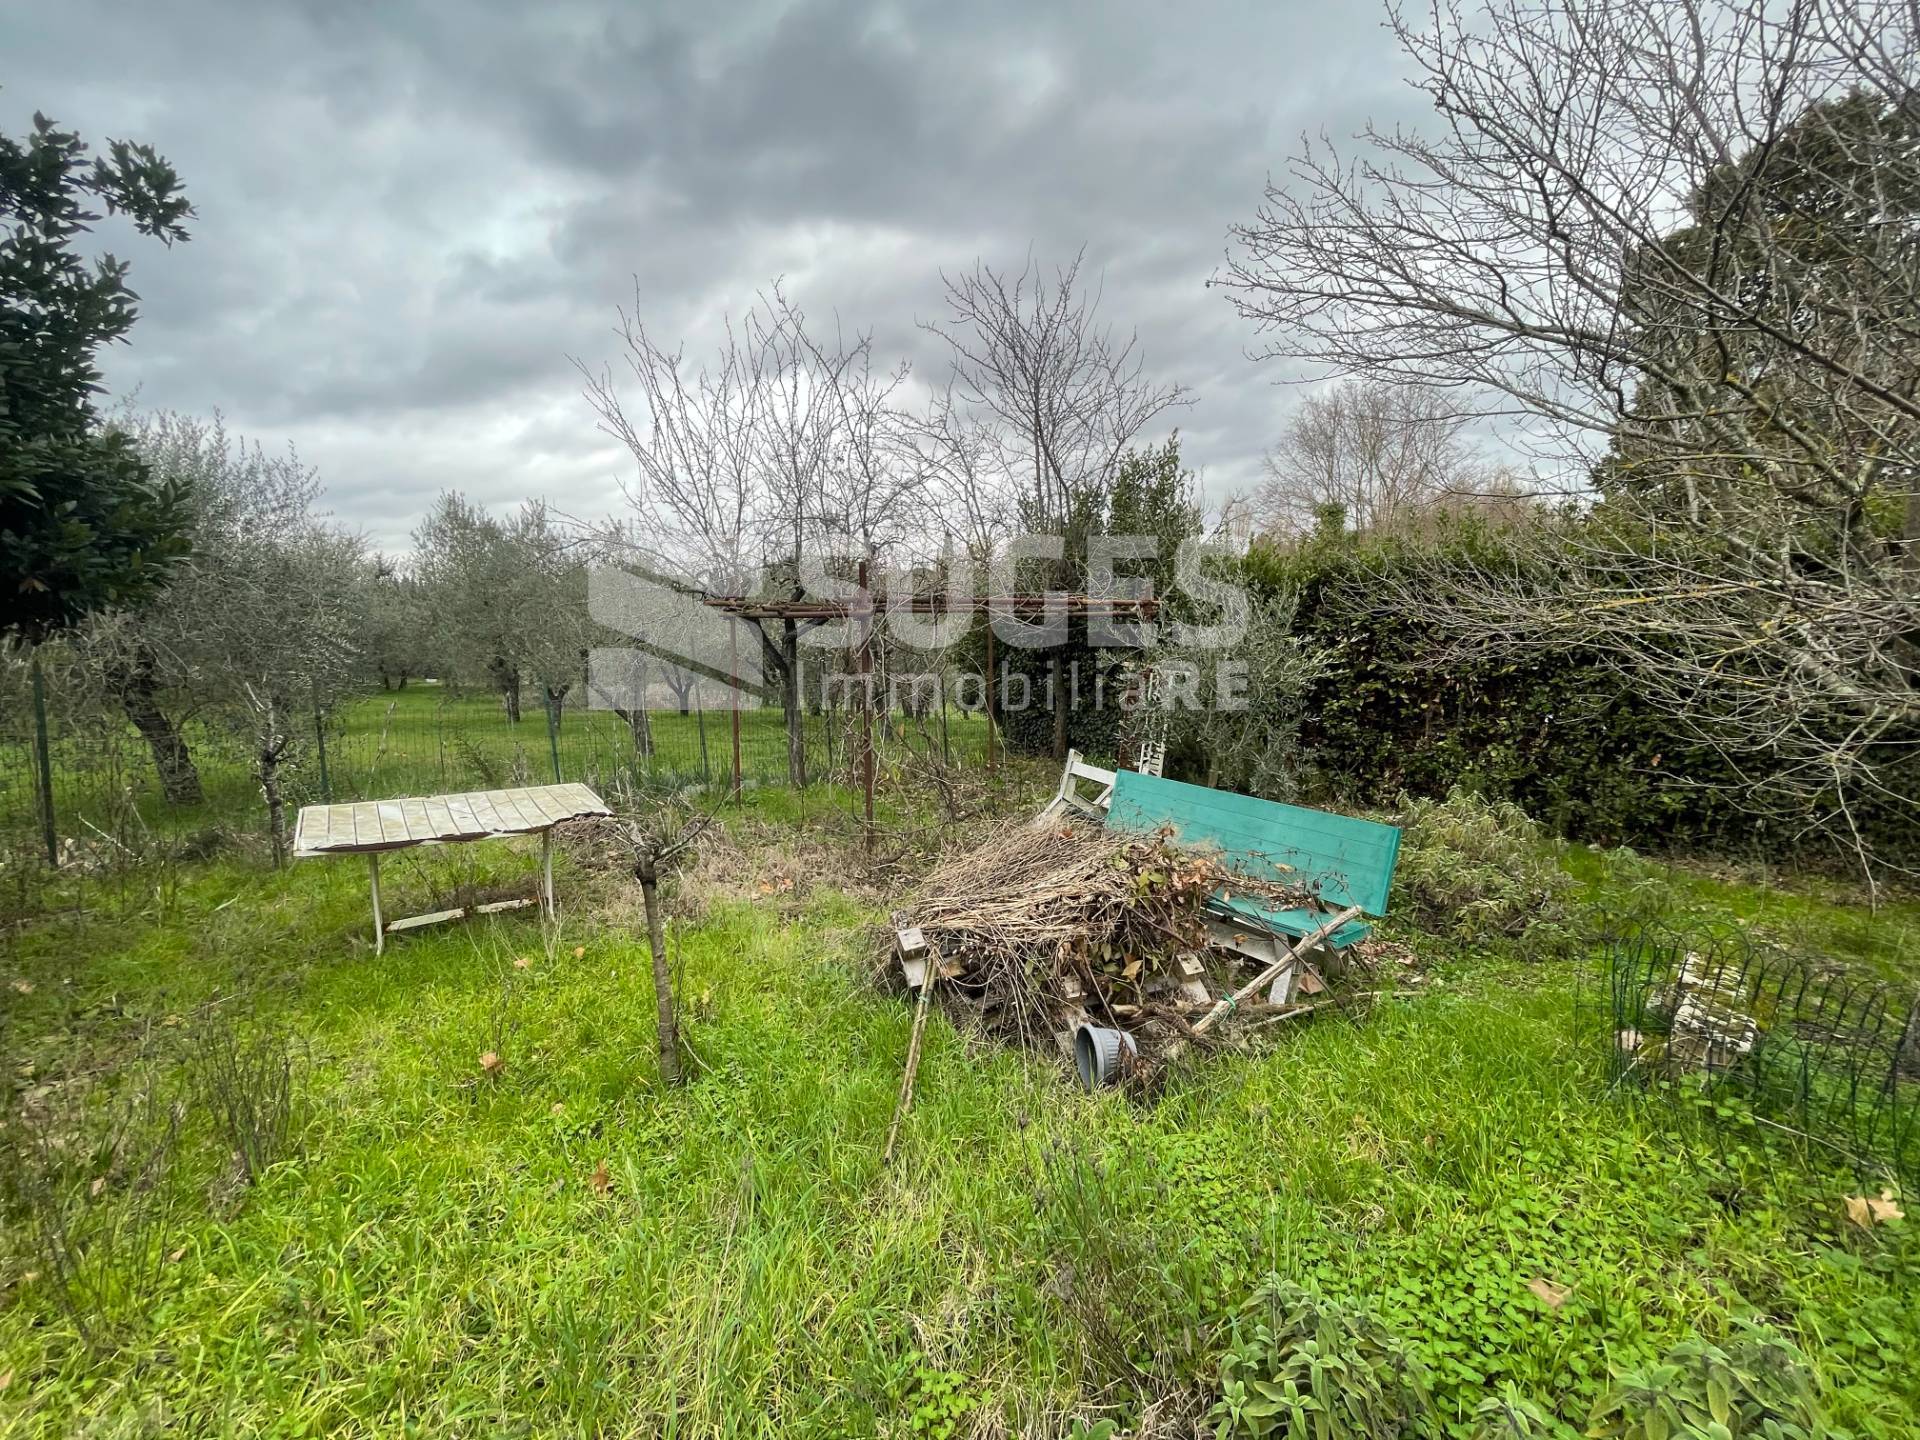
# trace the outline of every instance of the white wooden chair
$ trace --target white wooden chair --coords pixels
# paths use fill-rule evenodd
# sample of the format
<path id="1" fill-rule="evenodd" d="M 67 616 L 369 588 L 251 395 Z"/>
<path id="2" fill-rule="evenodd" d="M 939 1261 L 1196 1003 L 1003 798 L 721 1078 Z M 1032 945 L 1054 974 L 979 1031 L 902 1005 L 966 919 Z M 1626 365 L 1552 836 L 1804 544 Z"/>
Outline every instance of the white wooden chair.
<path id="1" fill-rule="evenodd" d="M 1104 822 L 1111 799 L 1116 777 L 1115 771 L 1095 766 L 1085 761 L 1077 750 L 1069 750 L 1056 796 L 1035 818 L 1034 826 L 1041 827 L 1073 811 L 1096 822 Z M 1095 787 L 1091 794 L 1083 793 L 1081 787 L 1084 782 Z"/>

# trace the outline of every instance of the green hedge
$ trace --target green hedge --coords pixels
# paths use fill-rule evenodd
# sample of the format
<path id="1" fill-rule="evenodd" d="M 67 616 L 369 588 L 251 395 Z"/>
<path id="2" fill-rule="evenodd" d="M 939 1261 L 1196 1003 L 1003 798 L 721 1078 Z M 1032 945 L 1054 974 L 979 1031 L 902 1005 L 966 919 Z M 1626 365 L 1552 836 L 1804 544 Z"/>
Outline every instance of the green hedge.
<path id="1" fill-rule="evenodd" d="M 1577 651 L 1481 663 L 1432 665 L 1442 637 L 1418 615 L 1380 611 L 1381 568 L 1406 563 L 1402 543 L 1331 535 L 1285 551 L 1257 546 L 1239 563 L 1245 582 L 1255 589 L 1292 589 L 1299 595 L 1298 626 L 1332 661 L 1310 698 L 1302 741 L 1312 788 L 1325 798 L 1359 804 L 1388 804 L 1401 793 L 1440 797 L 1459 784 L 1514 802 L 1564 835 L 1600 844 L 1741 854 L 1779 854 L 1805 848 L 1805 824 L 1754 818 L 1727 793 L 1736 776 L 1722 758 L 1679 734 L 1671 718 L 1641 702 L 1612 671 Z M 1920 854 L 1920 830 L 1911 807 L 1889 802 L 1863 817 L 1884 859 Z M 1445 543 L 1469 548 L 1478 541 L 1464 529 Z"/>

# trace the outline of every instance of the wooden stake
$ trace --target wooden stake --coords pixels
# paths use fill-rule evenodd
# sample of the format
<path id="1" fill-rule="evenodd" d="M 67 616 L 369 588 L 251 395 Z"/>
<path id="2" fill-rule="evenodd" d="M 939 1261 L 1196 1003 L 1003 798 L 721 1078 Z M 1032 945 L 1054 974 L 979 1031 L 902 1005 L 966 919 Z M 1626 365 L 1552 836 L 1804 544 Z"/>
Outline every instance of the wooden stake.
<path id="1" fill-rule="evenodd" d="M 930 1005 L 931 992 L 938 977 L 941 960 L 937 949 L 929 948 L 925 961 L 925 969 L 915 1013 L 900 1093 L 890 1127 L 883 1155 L 883 1166 L 890 1164 L 904 1118 L 911 1104 L 922 1045 L 922 1039 Z"/>
<path id="2" fill-rule="evenodd" d="M 870 855 L 874 847 L 874 803 L 875 765 L 872 714 L 873 704 L 871 661 L 872 600 L 868 588 L 868 564 L 863 558 L 858 567 L 859 596 L 856 613 L 860 636 L 859 669 L 861 680 L 862 728 L 863 736 L 864 848 Z"/>

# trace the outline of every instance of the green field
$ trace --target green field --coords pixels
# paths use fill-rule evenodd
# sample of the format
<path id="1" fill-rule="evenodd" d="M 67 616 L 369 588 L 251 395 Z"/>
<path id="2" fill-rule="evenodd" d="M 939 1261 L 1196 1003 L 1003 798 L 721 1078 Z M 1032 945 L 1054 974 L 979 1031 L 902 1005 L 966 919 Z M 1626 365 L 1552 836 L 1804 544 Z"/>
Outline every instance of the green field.
<path id="1" fill-rule="evenodd" d="M 19 1435 L 1060 1435 L 1101 1418 L 1164 1435 L 1206 1398 L 1230 1311 L 1262 1276 L 1277 1272 L 1371 1307 L 1428 1367 L 1449 1433 L 1471 1435 L 1473 1407 L 1506 1382 L 1574 1425 L 1608 1381 L 1690 1335 L 1725 1337 L 1739 1315 L 1759 1315 L 1806 1351 L 1832 1417 L 1858 1435 L 1909 1435 L 1920 1398 L 1920 1257 L 1905 1221 L 1862 1230 L 1844 1218 L 1859 1179 L 1788 1148 L 1691 1128 L 1607 1092 L 1590 970 L 1576 958 L 1537 963 L 1410 934 L 1435 976 L 1424 991 L 1191 1064 L 1156 1101 L 1079 1094 L 1054 1062 L 1011 1053 L 935 1019 L 901 1158 L 879 1164 L 910 1025 L 907 1005 L 872 984 L 872 932 L 898 882 L 868 873 L 848 844 L 846 793 L 755 791 L 674 892 L 670 932 L 694 1073 L 684 1090 L 658 1084 L 644 924 L 625 876 L 572 848 L 560 859 L 558 932 L 522 914 L 407 936 L 372 955 L 361 865 L 308 860 L 275 874 L 253 849 L 66 882 L 60 908 L 9 930 L 0 969 L 12 1141 L 53 1132 L 66 1221 L 95 1242 L 79 1263 L 99 1305 L 77 1319 L 16 1197 L 0 1255 L 0 1430 Z M 249 1186 L 238 1184 L 212 1115 L 189 1103 L 166 1176 L 139 1179 L 136 1096 L 181 1097 L 207 1034 L 292 1044 L 305 1090 L 286 1150 Z M 1846 904 L 1575 856 L 1589 893 L 1660 890 L 1695 914 L 1766 913 L 1809 935 L 1840 934 L 1865 963 L 1913 974 L 1913 905 L 1862 924 Z M 452 890 L 525 883 L 526 850 L 489 845 L 409 852 L 386 867 L 391 909 L 424 908 Z M 1048 778 L 1033 770 L 1001 802 L 1022 810 Z M 1535 1280 L 1568 1289 L 1556 1308 L 1529 1289 Z M 110 1220 L 152 1214 L 150 1234 Z"/>
<path id="2" fill-rule="evenodd" d="M 566 706 L 553 729 L 532 691 L 525 696 L 521 721 L 511 724 L 495 695 L 417 682 L 406 688 L 342 704 L 321 723 L 303 726 L 282 778 L 289 804 L 435 793 L 567 779 L 613 788 L 627 781 L 645 788 L 697 784 L 729 778 L 733 763 L 732 713 L 651 713 L 651 751 L 640 750 L 628 725 L 609 711 Z M 267 820 L 248 744 L 241 735 L 200 720 L 183 726 L 207 799 L 202 806 L 175 807 L 165 804 L 148 751 L 130 725 L 64 725 L 55 717 L 50 748 L 57 836 L 88 850 L 113 840 L 138 847 L 143 830 L 178 837 L 216 826 L 263 830 Z M 985 727 L 982 718 L 952 709 L 917 724 L 895 714 L 877 726 L 876 746 L 883 766 L 910 752 L 936 752 L 958 766 L 985 764 Z M 0 850 L 33 851 L 41 832 L 31 725 L 18 722 L 0 740 Z M 740 766 L 749 785 L 787 783 L 787 751 L 783 718 L 777 707 L 740 712 Z M 848 717 L 806 716 L 809 776 L 820 776 L 847 766 Z"/>

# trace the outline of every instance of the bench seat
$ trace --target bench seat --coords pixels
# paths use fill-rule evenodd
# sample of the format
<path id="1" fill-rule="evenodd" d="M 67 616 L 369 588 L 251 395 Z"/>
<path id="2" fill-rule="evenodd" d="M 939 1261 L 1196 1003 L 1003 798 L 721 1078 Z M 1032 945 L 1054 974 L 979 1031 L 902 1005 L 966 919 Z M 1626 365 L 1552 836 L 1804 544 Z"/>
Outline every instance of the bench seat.
<path id="1" fill-rule="evenodd" d="M 1120 770 L 1115 778 L 1106 819 L 1108 829 L 1148 833 L 1166 829 L 1182 847 L 1216 852 L 1226 869 L 1253 879 L 1286 882 L 1311 892 L 1318 905 L 1290 906 L 1223 888 L 1210 899 L 1209 910 L 1229 925 L 1245 925 L 1270 935 L 1305 936 L 1339 910 L 1355 905 L 1372 917 L 1385 914 L 1401 832 L 1394 826 Z M 1367 937 L 1372 927 L 1353 919 L 1319 942 L 1331 950 L 1342 950 Z"/>

